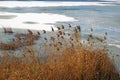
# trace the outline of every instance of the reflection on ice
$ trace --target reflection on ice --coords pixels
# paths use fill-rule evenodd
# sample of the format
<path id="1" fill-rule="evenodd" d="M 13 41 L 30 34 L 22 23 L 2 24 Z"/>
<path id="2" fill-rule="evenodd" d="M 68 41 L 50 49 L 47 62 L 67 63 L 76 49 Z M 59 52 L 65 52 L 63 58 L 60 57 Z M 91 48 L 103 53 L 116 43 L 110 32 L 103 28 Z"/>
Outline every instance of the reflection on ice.
<path id="1" fill-rule="evenodd" d="M 39 24 L 37 22 L 27 21 L 26 21 L 22 23 L 29 24 Z"/>

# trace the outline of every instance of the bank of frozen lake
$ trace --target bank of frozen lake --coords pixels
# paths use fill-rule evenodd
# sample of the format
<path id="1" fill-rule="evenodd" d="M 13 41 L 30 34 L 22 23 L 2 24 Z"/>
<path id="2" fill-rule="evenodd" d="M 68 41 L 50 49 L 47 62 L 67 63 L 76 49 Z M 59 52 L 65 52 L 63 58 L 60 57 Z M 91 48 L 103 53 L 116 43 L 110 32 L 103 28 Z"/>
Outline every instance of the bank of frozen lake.
<path id="1" fill-rule="evenodd" d="M 55 27 L 63 25 L 68 26 L 66 25 L 71 24 L 73 27 L 77 25 L 81 25 L 82 29 L 82 33 L 84 37 L 85 36 L 91 33 L 90 30 L 91 26 L 94 29 L 93 34 L 95 34 L 97 36 L 103 36 L 106 31 L 108 34 L 108 43 L 109 49 L 111 53 L 116 55 L 120 55 L 120 14 L 120 5 L 112 2 L 53 2 L 35 1 L 19 1 L 12 1 L 14 2 L 8 1 L 0 1 L 0 28 L 7 27 L 15 28 L 20 29 L 26 29 L 43 30 L 51 31 L 51 25 L 54 29 L 58 29 Z M 13 36 L 11 35 L 6 35 L 1 33 L 2 32 L 1 30 L 0 34 L 1 41 L 9 42 L 9 39 Z M 119 61 L 120 58 L 117 56 L 115 59 L 118 66 L 120 66 Z M 19 29 L 18 31 L 15 32 L 19 32 Z"/>

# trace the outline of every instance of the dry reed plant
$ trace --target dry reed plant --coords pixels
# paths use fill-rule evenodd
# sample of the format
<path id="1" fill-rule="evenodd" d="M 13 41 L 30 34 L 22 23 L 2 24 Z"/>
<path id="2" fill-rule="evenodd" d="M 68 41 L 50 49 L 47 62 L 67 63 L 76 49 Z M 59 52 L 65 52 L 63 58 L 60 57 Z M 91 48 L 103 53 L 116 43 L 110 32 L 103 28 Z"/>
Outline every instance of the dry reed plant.
<path id="1" fill-rule="evenodd" d="M 34 33 L 30 30 L 29 29 L 27 34 L 20 34 L 16 33 L 15 38 L 11 39 L 14 41 L 11 43 L 0 43 L 0 49 L 7 50 L 15 50 L 19 47 L 31 45 L 34 45 L 35 41 L 39 39 L 40 38 L 40 34 L 38 31 L 36 35 L 34 34 L 32 34 Z"/>
<path id="2" fill-rule="evenodd" d="M 91 50 L 87 50 L 80 46 L 77 46 L 75 51 L 72 47 L 70 48 L 66 48 L 63 53 L 62 55 L 57 56 L 57 58 L 54 58 L 53 56 L 50 58 L 48 57 L 49 60 L 43 63 L 40 59 L 35 57 L 34 54 L 35 52 L 31 50 L 29 52 L 30 56 L 29 57 L 29 61 L 27 60 L 29 56 L 23 55 L 23 57 L 19 59 L 15 57 L 10 57 L 9 55 L 5 55 L 2 62 L 0 62 L 0 80 L 119 80 L 119 76 L 111 60 L 110 60 L 106 51 L 96 50 L 94 51 L 90 49 Z"/>
<path id="3" fill-rule="evenodd" d="M 11 28 L 2 28 L 4 29 L 4 33 L 13 33 L 13 32 Z"/>
<path id="4" fill-rule="evenodd" d="M 120 80 L 119 74 L 118 73 L 114 65 L 112 60 L 108 57 L 108 51 L 105 49 L 99 49 L 99 47 L 95 48 L 94 47 L 98 45 L 92 45 L 96 43 L 94 41 L 94 37 L 92 34 L 88 36 L 89 40 L 88 39 L 88 43 L 81 43 L 81 30 L 80 26 L 78 26 L 74 28 L 73 29 L 69 23 L 68 27 L 69 29 L 67 30 L 72 30 L 72 31 L 67 33 L 65 32 L 65 28 L 63 25 L 60 27 L 58 27 L 58 31 L 56 31 L 52 28 L 51 27 L 53 33 L 55 33 L 55 38 L 52 34 L 49 38 L 44 37 L 44 43 L 43 41 L 44 47 L 43 45 L 40 47 L 44 48 L 43 51 L 36 51 L 32 48 L 27 48 L 25 49 L 25 53 L 22 57 L 18 57 L 7 55 L 8 54 L 4 55 L 4 56 L 0 62 L 0 80 Z M 34 40 L 33 32 L 32 34 L 30 30 L 29 32 L 31 37 L 30 36 L 30 40 L 32 45 L 34 41 L 32 41 L 32 39 Z M 40 59 L 41 55 L 39 55 L 42 52 L 45 56 L 43 60 Z M 47 34 L 48 33 L 44 30 L 43 29 L 43 34 Z M 107 38 L 107 35 L 106 37 L 103 41 L 105 42 Z M 37 52 L 38 54 L 37 56 L 35 55 Z M 38 33 L 39 35 L 41 34 L 39 33 Z M 108 34 L 106 33 L 105 33 L 106 35 Z M 48 45 L 47 43 L 48 41 Z M 27 54 L 26 52 L 27 50 Z"/>

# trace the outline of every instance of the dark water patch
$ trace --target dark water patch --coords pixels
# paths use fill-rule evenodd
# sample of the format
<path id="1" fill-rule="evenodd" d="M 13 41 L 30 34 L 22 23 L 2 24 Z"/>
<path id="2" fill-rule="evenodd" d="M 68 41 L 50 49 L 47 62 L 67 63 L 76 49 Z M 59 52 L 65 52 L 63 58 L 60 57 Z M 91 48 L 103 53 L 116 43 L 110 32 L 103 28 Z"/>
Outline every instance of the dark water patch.
<path id="1" fill-rule="evenodd" d="M 12 19 L 18 17 L 15 15 L 0 15 L 0 19 Z"/>
<path id="2" fill-rule="evenodd" d="M 22 23 L 29 24 L 38 24 L 38 22 L 27 21 L 25 22 Z"/>

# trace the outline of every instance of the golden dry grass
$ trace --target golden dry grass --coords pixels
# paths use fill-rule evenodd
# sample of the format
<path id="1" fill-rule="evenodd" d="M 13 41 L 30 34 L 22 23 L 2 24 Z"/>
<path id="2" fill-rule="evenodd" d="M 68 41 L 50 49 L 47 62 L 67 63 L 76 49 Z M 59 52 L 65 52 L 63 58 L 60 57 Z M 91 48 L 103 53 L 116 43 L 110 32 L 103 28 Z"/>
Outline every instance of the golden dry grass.
<path id="1" fill-rule="evenodd" d="M 4 61 L 0 62 L 0 80 L 117 80 L 119 79 L 118 75 L 119 76 L 112 62 L 108 56 L 106 51 L 96 50 L 94 51 L 90 50 L 86 50 L 80 46 L 77 46 L 77 48 L 75 51 L 72 47 L 70 48 L 65 49 L 62 55 L 60 55 L 55 58 L 48 57 L 46 61 L 44 62 L 40 61 L 37 57 L 36 59 L 33 52 L 30 52 L 29 61 L 28 60 L 28 56 L 26 57 L 25 55 L 21 58 L 20 59 L 13 57 L 8 56 L 10 55 L 5 55 L 4 57 Z"/>
<path id="2" fill-rule="evenodd" d="M 29 51 L 20 58 L 14 57 L 16 56 L 4 55 L 0 62 L 0 80 L 120 80 L 118 72 L 117 72 L 112 60 L 108 57 L 108 51 L 104 49 L 94 48 L 91 46 L 92 40 L 90 40 L 90 43 L 84 45 L 84 42 L 81 46 L 81 44 L 79 41 L 80 38 L 78 30 L 80 31 L 80 27 L 78 27 L 78 29 L 76 28 L 73 30 L 74 32 L 72 36 L 70 36 L 70 41 L 71 47 L 64 39 L 65 36 L 64 32 L 62 32 L 58 31 L 59 34 L 56 34 L 60 36 L 58 36 L 59 42 L 55 44 L 54 41 L 55 43 L 56 38 L 52 37 L 50 38 L 53 46 L 54 47 L 50 46 L 50 51 L 47 51 L 48 55 L 44 54 L 48 57 L 46 59 L 42 60 L 40 58 L 40 54 L 39 56 L 35 56 L 35 53 L 37 53 L 37 51 L 34 51 L 32 48 L 27 50 Z M 65 48 L 62 49 L 62 52 L 57 52 L 59 51 L 61 46 Z M 64 29 L 63 25 L 62 28 L 63 29 Z M 91 36 L 88 38 L 92 38 Z M 53 28 L 52 31 L 54 32 Z M 71 35 L 70 33 L 68 36 Z M 45 30 L 44 33 L 46 33 Z M 44 39 L 47 40 L 47 38 Z"/>

